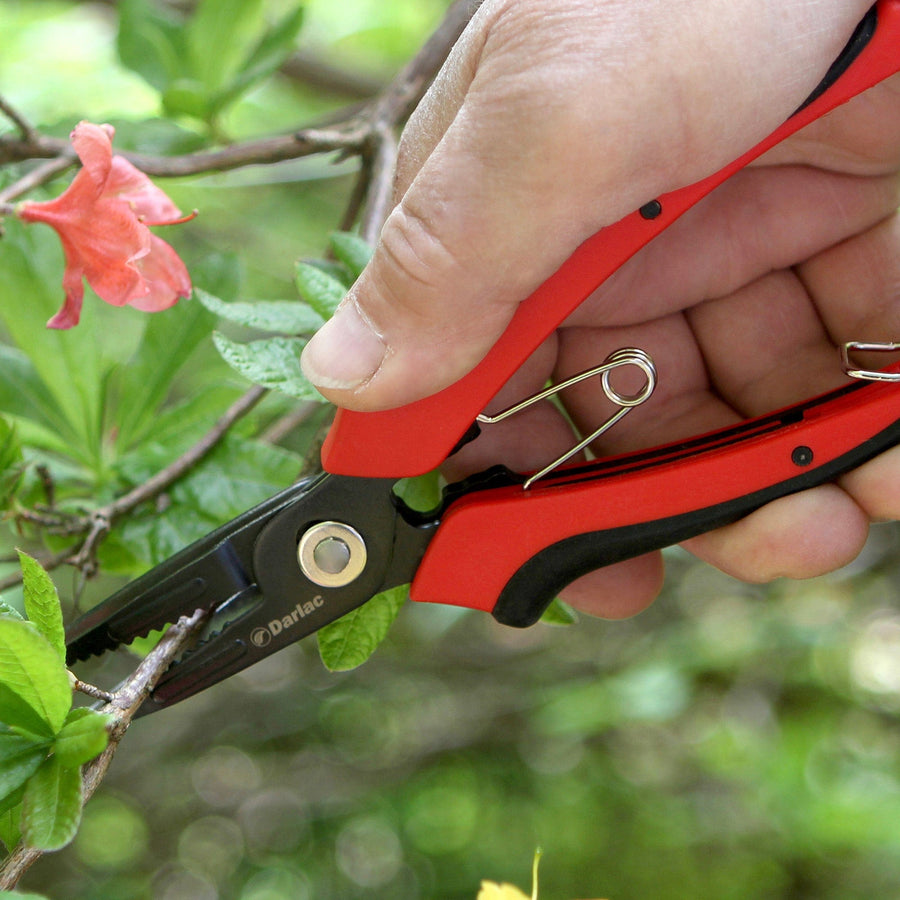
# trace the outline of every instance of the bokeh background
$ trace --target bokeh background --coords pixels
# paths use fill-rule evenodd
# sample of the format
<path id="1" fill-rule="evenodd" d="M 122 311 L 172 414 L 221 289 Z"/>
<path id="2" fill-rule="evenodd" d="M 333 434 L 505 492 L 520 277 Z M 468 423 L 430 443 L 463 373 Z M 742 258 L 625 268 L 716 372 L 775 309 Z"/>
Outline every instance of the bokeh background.
<path id="1" fill-rule="evenodd" d="M 296 645 L 199 697 L 134 724 L 72 847 L 39 861 L 22 885 L 58 900 L 407 900 L 475 898 L 482 877 L 528 887 L 534 850 L 542 846 L 541 898 L 607 897 L 613 900 L 788 900 L 849 900 L 900 897 L 900 534 L 893 525 L 878 525 L 860 561 L 828 578 L 758 587 L 739 584 L 676 550 L 669 552 L 666 592 L 651 610 L 631 621 L 506 630 L 484 615 L 409 605 L 374 658 L 357 671 L 333 675 L 322 668 L 314 641 Z M 79 118 L 114 122 L 124 143 L 162 151 L 191 143 L 191 124 L 179 123 L 178 142 L 160 115 L 159 95 L 116 57 L 116 4 L 0 0 L 0 92 L 43 130 L 63 136 Z M 172 239 L 187 260 L 228 260 L 242 299 L 293 297 L 293 260 L 322 254 L 351 188 L 353 163 L 319 158 L 165 183 L 183 208 L 200 208 L 201 218 Z M 377 90 L 411 56 L 444 14 L 443 0 L 308 0 L 298 48 L 314 68 L 326 62 L 347 76 L 344 87 L 314 85 L 308 74 L 283 72 L 228 109 L 219 127 L 234 139 L 289 129 L 322 117 Z M 246 389 L 204 340 L 178 375 L 172 396 L 209 391 L 223 403 Z M 10 316 L 29 299 L 13 290 L 15 258 L 0 240 L 0 298 L 6 343 L 14 342 Z M 110 686 L 134 665 L 120 654 L 85 673 Z M 319 424 L 314 419 L 285 439 L 285 451 L 301 456 Z M 93 603 L 118 583 L 108 573 L 88 586 L 83 603 Z M 86 356 L 101 352 L 102 334 L 86 329 L 75 337 Z M 0 553 L 31 538 L 6 529 Z M 60 574 L 61 593 L 71 597 L 77 579 Z M 58 259 L 50 259 L 49 283 L 58 284 Z M 125 330 L 141 316 L 122 309 Z"/>

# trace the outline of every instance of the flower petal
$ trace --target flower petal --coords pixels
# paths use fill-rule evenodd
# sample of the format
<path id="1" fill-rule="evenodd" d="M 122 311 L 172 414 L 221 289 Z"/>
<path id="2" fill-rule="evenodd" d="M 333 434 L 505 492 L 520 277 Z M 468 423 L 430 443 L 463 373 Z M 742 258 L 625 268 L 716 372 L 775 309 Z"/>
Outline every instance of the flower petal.
<path id="1" fill-rule="evenodd" d="M 187 269 L 175 250 L 167 243 L 155 235 L 151 235 L 151 250 L 146 256 L 135 262 L 136 269 L 141 273 L 148 289 L 147 294 L 129 301 L 129 305 L 146 312 L 155 312 L 171 307 L 181 298 L 188 298 L 192 292 L 192 283 Z"/>
<path id="2" fill-rule="evenodd" d="M 181 218 L 181 212 L 162 189 L 158 187 L 142 172 L 121 156 L 114 156 L 112 160 L 111 172 L 104 192 L 105 196 L 116 197 L 127 203 L 139 218 L 155 223 L 165 223 Z"/>
<path id="3" fill-rule="evenodd" d="M 70 140 L 82 164 L 82 169 L 97 186 L 98 192 L 103 189 L 110 174 L 112 162 L 112 138 L 115 130 L 110 125 L 98 125 L 83 121 L 75 127 L 70 136 Z"/>
<path id="4" fill-rule="evenodd" d="M 78 324 L 83 301 L 84 288 L 82 279 L 83 273 L 75 261 L 70 262 L 67 254 L 67 263 L 63 279 L 63 285 L 65 292 L 65 299 L 62 307 L 47 323 L 47 328 L 58 329 L 68 329 Z"/>

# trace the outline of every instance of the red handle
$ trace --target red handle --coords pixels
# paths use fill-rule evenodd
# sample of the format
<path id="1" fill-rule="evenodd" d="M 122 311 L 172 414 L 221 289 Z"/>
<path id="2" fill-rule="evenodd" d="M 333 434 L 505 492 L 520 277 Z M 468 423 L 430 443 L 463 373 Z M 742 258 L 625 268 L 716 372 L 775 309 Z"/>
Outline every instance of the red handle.
<path id="1" fill-rule="evenodd" d="M 881 0 L 877 5 L 877 30 L 843 74 L 824 93 L 792 117 L 758 145 L 715 174 L 695 184 L 660 197 L 658 203 L 630 215 L 614 225 L 602 230 L 582 244 L 562 267 L 521 304 L 507 330 L 481 363 L 464 378 L 437 394 L 401 408 L 375 413 L 359 413 L 340 409 L 322 450 L 324 469 L 335 474 L 396 478 L 421 474 L 438 466 L 450 453 L 485 406 L 522 363 L 569 314 L 631 256 L 726 179 L 786 137 L 900 69 L 900 0 Z"/>
<path id="2" fill-rule="evenodd" d="M 449 505 L 416 573 L 410 593 L 414 600 L 460 605 L 490 611 L 505 624 L 530 625 L 564 585 L 585 572 L 673 544 L 738 519 L 774 499 L 831 480 L 900 442 L 900 383 L 855 383 L 804 403 L 691 440 L 561 469 L 524 491 L 520 483 L 471 491 Z"/>

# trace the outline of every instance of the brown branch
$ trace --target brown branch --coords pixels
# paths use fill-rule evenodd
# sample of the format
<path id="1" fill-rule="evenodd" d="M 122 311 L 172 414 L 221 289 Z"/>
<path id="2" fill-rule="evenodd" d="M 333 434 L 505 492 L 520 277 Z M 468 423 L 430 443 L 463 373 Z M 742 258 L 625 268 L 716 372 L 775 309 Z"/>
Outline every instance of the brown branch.
<path id="1" fill-rule="evenodd" d="M 69 152 L 61 154 L 38 165 L 25 175 L 4 189 L 0 191 L 0 204 L 5 208 L 1 214 L 8 215 L 16 209 L 8 203 L 34 190 L 38 187 L 48 182 L 74 165 L 76 161 L 74 154 L 69 147 Z"/>
<path id="2" fill-rule="evenodd" d="M 0 113 L 10 120 L 17 129 L 24 140 L 30 140 L 36 135 L 36 131 L 30 123 L 7 101 L 2 97 L 0 97 Z"/>
<path id="3" fill-rule="evenodd" d="M 171 664 L 191 642 L 205 623 L 208 615 L 205 611 L 199 610 L 189 617 L 184 617 L 169 629 L 157 645 L 143 660 L 131 676 L 112 694 L 111 700 L 99 710 L 111 716 L 110 741 L 106 749 L 98 757 L 83 768 L 83 798 L 85 803 L 94 794 L 107 772 L 121 740 L 142 704 Z M 13 890 L 25 873 L 45 852 L 21 844 L 0 864 L 0 889 Z"/>
<path id="4" fill-rule="evenodd" d="M 110 503 L 98 508 L 86 516 L 69 516 L 37 510 L 24 509 L 17 512 L 19 518 L 58 534 L 83 536 L 67 549 L 43 561 L 44 568 L 51 571 L 66 563 L 71 564 L 90 574 L 95 562 L 96 550 L 115 522 L 141 504 L 155 498 L 188 472 L 213 450 L 234 424 L 251 411 L 268 392 L 266 388 L 255 386 L 247 391 L 231 405 L 206 434 L 173 462 L 159 471 L 149 479 Z M 16 572 L 0 581 L 0 591 L 21 583 L 21 572 Z"/>

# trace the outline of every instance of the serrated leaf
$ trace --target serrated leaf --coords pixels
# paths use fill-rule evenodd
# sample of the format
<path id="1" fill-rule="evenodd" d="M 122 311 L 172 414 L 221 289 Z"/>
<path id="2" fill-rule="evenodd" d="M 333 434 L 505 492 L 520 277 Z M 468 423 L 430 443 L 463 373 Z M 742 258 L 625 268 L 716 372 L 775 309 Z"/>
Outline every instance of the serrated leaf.
<path id="1" fill-rule="evenodd" d="M 574 624 L 578 621 L 577 613 L 567 604 L 557 598 L 555 598 L 547 608 L 541 617 L 540 621 L 546 624 L 558 626 L 566 626 Z"/>
<path id="2" fill-rule="evenodd" d="M 22 551 L 17 551 L 22 570 L 25 610 L 27 617 L 38 629 L 56 651 L 64 663 L 66 655 L 65 635 L 61 608 L 57 590 L 49 575 L 35 559 Z"/>
<path id="3" fill-rule="evenodd" d="M 169 494 L 170 504 L 163 516 L 148 510 L 128 517 L 110 538 L 147 564 L 155 564 L 285 487 L 296 478 L 302 463 L 301 457 L 286 449 L 230 435 L 190 473 L 173 486 Z M 168 463 L 168 457 L 150 457 L 144 461 L 151 472 Z M 142 475 L 141 466 L 135 465 L 134 475 L 140 482 Z"/>
<path id="4" fill-rule="evenodd" d="M 212 335 L 216 348 L 228 364 L 247 379 L 255 383 L 307 401 L 326 402 L 304 375 L 300 366 L 300 354 L 306 342 L 302 339 L 278 337 L 254 341 L 244 344 L 235 342 L 217 332 Z"/>
<path id="5" fill-rule="evenodd" d="M 355 280 L 361 273 L 370 260 L 374 250 L 373 246 L 359 236 L 350 232 L 333 232 L 329 239 L 330 246 L 336 258 L 348 268 Z"/>
<path id="6" fill-rule="evenodd" d="M 408 586 L 403 585 L 378 594 L 361 607 L 319 630 L 318 635 L 318 646 L 323 663 L 330 671 L 346 671 L 362 665 L 372 654 L 383 640 L 408 596 Z"/>
<path id="7" fill-rule="evenodd" d="M 57 736 L 53 749 L 61 764 L 65 766 L 76 767 L 88 762 L 104 751 L 110 739 L 107 728 L 112 718 L 88 708 L 82 707 L 70 710 L 65 723 Z"/>
<path id="8" fill-rule="evenodd" d="M 61 849 L 73 839 L 80 823 L 83 802 L 82 793 L 82 780 L 80 768 L 65 767 L 56 756 L 50 756 L 41 765 L 27 783 L 22 804 L 21 825 L 22 839 L 27 846 L 48 851 Z"/>
<path id="9" fill-rule="evenodd" d="M 13 794 L 31 777 L 48 754 L 49 741 L 38 742 L 12 732 L 0 733 L 0 799 L 4 799 Z"/>
<path id="10" fill-rule="evenodd" d="M 341 282 L 318 267 L 304 262 L 298 262 L 296 268 L 296 285 L 302 299 L 307 303 L 324 319 L 330 318 L 346 293 L 346 289 Z"/>
<path id="11" fill-rule="evenodd" d="M 6 617 L 0 619 L 0 690 L 0 718 L 11 726 L 20 725 L 30 731 L 35 731 L 32 723 L 12 721 L 8 718 L 16 709 L 13 701 L 17 698 L 37 714 L 38 719 L 43 725 L 37 733 L 54 737 L 60 729 L 71 706 L 72 693 L 67 670 L 57 651 L 30 623 Z"/>
<path id="12" fill-rule="evenodd" d="M 197 300 L 211 312 L 223 319 L 252 328 L 289 335 L 307 334 L 315 331 L 324 323 L 324 319 L 309 306 L 298 301 L 284 301 L 226 302 L 200 289 L 195 289 L 194 293 Z"/>

